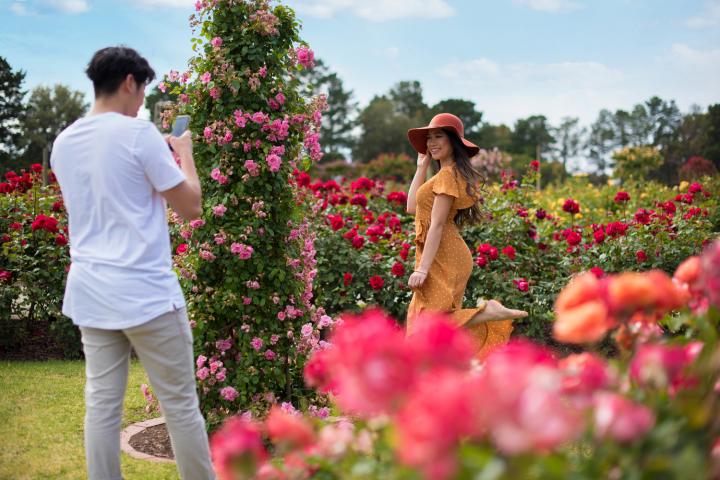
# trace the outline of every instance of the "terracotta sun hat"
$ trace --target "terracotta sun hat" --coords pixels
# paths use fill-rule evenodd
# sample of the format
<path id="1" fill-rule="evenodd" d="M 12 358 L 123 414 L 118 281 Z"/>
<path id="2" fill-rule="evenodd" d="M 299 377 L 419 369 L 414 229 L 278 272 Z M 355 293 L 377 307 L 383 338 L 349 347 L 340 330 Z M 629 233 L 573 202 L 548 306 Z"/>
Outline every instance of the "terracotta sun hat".
<path id="1" fill-rule="evenodd" d="M 427 154 L 427 134 L 429 130 L 439 128 L 445 130 L 451 130 L 458 136 L 464 145 L 470 157 L 476 155 L 479 151 L 479 147 L 468 140 L 464 138 L 464 127 L 462 121 L 455 115 L 448 113 L 441 113 L 434 116 L 427 127 L 408 129 L 408 138 L 414 149 L 421 154 Z"/>

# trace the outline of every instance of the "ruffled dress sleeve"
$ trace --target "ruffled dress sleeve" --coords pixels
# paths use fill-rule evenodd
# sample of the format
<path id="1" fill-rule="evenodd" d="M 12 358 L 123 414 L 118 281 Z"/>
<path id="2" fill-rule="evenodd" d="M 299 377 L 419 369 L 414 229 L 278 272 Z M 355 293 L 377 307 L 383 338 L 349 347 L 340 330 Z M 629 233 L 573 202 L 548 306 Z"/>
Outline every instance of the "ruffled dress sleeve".
<path id="1" fill-rule="evenodd" d="M 453 210 L 459 210 L 471 207 L 476 202 L 467 192 L 467 183 L 454 168 L 444 168 L 438 173 L 436 180 L 433 185 L 433 193 L 449 195 L 455 199 L 452 206 Z"/>

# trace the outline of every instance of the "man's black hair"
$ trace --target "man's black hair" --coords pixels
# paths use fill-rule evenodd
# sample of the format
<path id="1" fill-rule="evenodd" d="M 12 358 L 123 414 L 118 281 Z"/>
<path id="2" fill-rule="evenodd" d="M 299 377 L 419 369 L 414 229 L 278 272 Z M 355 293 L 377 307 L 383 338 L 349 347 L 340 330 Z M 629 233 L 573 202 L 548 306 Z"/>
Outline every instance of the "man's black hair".
<path id="1" fill-rule="evenodd" d="M 155 73 L 146 59 L 133 49 L 125 46 L 107 47 L 97 51 L 93 56 L 85 72 L 93 83 L 96 97 L 115 94 L 120 85 L 126 78 L 128 74 L 132 74 L 135 80 L 139 85 L 151 82 L 155 77 Z"/>

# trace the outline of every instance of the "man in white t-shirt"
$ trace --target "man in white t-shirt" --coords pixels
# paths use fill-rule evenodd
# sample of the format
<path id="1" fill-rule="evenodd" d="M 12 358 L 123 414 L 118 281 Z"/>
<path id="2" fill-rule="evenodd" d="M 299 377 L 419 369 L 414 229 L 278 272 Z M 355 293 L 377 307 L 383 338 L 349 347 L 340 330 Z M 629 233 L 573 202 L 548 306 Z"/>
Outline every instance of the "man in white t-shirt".
<path id="1" fill-rule="evenodd" d="M 131 347 L 135 350 L 160 401 L 170 434 L 178 469 L 183 480 L 203 480 L 215 478 L 210 458 L 205 423 L 199 409 L 194 372 L 193 341 L 180 285 L 173 269 L 166 213 L 166 202 L 186 221 L 202 214 L 201 190 L 193 159 L 191 133 L 165 139 L 151 122 L 135 118 L 144 101 L 144 88 L 156 75 L 144 57 L 128 47 L 108 47 L 95 53 L 86 71 L 95 88 L 95 103 L 91 112 L 65 129 L 54 142 L 51 164 L 60 185 L 69 220 L 71 263 L 62 310 L 80 328 L 86 362 L 86 385 L 85 446 L 89 479 L 121 479 L 120 458 L 120 429 Z M 182 167 L 178 167 L 168 147 L 168 142 L 179 156 Z"/>

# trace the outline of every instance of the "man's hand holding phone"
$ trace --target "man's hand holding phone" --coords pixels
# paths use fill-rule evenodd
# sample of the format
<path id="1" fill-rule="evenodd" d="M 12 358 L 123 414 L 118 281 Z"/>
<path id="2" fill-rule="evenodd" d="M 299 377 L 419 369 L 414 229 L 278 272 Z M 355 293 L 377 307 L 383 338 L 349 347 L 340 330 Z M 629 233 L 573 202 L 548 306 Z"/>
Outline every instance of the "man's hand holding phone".
<path id="1" fill-rule="evenodd" d="M 182 157 L 181 152 L 178 148 L 183 149 L 182 153 L 188 154 L 192 155 L 192 140 L 190 137 L 190 132 L 188 129 L 190 126 L 190 115 L 178 115 L 173 123 L 173 128 L 169 136 L 166 137 L 171 151 Z M 188 136 L 187 141 L 183 141 L 182 146 L 178 142 L 176 147 L 176 141 Z M 187 146 L 183 145 L 187 142 Z M 191 149 L 188 152 L 187 148 Z"/>
<path id="2" fill-rule="evenodd" d="M 189 157 L 192 157 L 192 137 L 190 132 L 191 131 L 187 130 L 179 136 L 173 136 L 171 135 L 166 138 L 172 150 L 182 159 Z"/>

